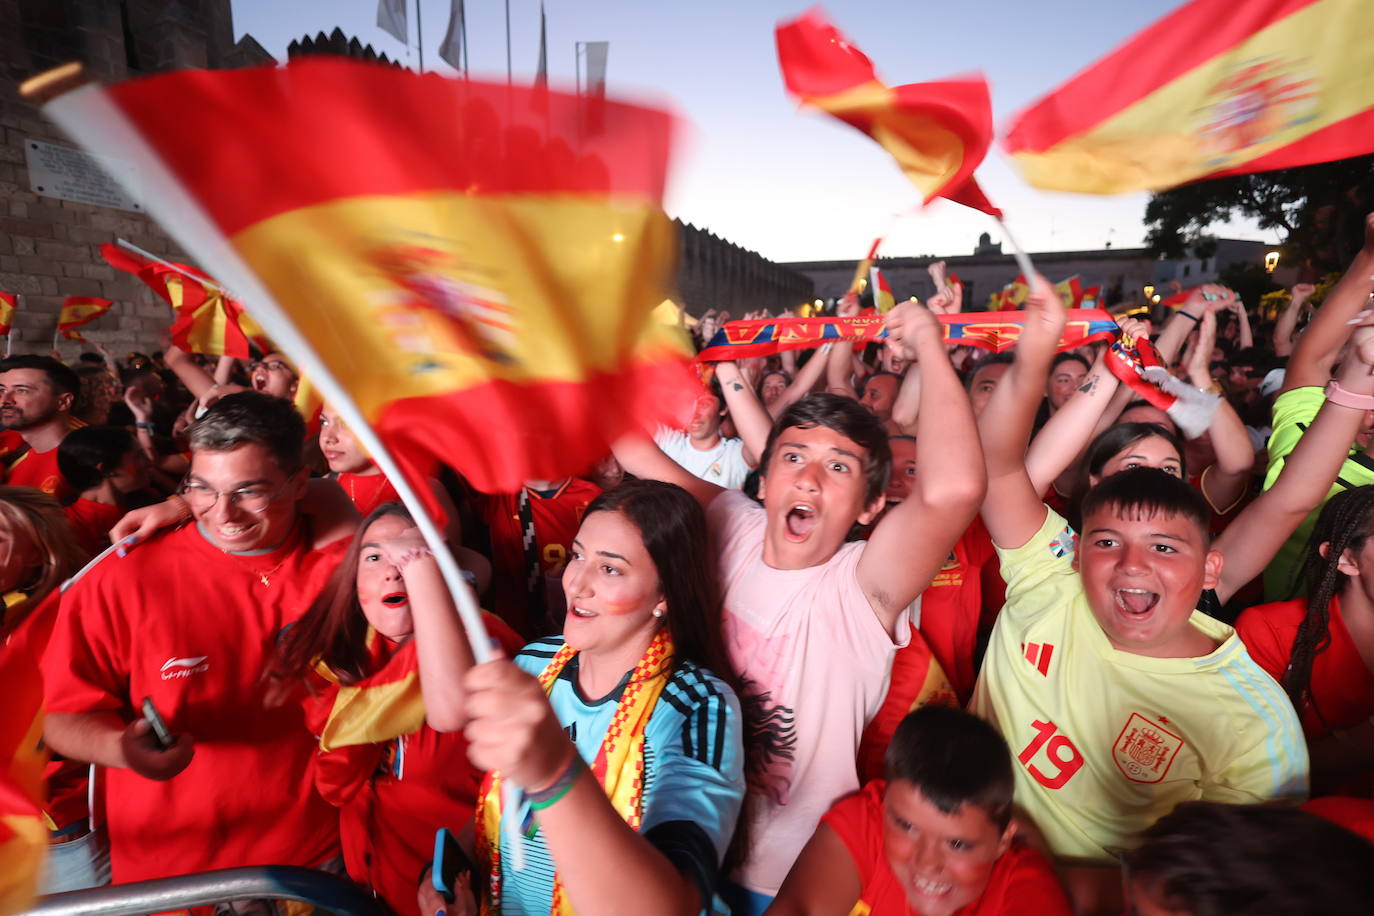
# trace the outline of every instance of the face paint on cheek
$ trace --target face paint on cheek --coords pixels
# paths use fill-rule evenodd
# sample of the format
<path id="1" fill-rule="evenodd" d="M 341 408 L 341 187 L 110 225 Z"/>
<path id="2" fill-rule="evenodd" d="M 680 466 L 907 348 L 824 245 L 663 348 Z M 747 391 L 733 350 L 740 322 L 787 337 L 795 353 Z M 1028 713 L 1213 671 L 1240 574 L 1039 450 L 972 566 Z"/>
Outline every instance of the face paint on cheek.
<path id="1" fill-rule="evenodd" d="M 632 602 L 623 603 L 615 602 L 607 602 L 604 606 L 605 612 L 612 616 L 625 616 L 635 612 L 639 609 L 638 603 Z"/>

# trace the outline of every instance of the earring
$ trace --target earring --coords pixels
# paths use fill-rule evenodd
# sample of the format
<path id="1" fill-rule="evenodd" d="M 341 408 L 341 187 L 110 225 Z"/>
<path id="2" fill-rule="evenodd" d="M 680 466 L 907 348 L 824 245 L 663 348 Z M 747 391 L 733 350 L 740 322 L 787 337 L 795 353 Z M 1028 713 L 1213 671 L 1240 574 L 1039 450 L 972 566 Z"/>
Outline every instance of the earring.
<path id="1" fill-rule="evenodd" d="M 663 609 L 659 608 L 655 608 L 652 613 L 654 617 L 659 618 L 663 617 Z"/>

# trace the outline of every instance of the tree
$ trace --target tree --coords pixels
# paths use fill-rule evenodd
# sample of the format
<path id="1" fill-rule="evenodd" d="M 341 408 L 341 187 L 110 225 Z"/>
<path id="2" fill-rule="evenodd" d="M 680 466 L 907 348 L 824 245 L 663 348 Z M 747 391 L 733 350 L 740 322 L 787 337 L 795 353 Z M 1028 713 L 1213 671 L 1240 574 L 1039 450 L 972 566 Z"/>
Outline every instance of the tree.
<path id="1" fill-rule="evenodd" d="M 1261 229 L 1277 229 L 1284 235 L 1285 262 L 1303 264 L 1314 274 L 1343 269 L 1362 244 L 1363 216 L 1374 207 L 1374 154 L 1309 166 L 1227 177 L 1185 185 L 1151 195 L 1144 217 L 1149 230 L 1145 241 L 1153 252 L 1167 257 L 1181 257 L 1191 248 L 1196 257 L 1210 254 L 1207 230 L 1215 224 L 1237 218 L 1253 218 Z"/>

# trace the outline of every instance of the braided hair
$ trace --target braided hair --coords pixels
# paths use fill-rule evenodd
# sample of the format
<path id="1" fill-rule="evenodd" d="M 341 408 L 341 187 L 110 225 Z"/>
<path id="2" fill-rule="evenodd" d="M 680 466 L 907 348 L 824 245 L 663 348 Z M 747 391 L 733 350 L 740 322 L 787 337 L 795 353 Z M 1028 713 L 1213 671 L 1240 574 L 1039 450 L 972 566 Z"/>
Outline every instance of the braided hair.
<path id="1" fill-rule="evenodd" d="M 1362 486 L 1344 491 L 1331 498 L 1321 510 L 1305 549 L 1303 567 L 1307 582 L 1307 613 L 1297 632 L 1283 684 L 1296 709 L 1302 710 L 1304 701 L 1310 701 L 1310 680 L 1315 657 L 1330 645 L 1330 603 L 1350 578 L 1337 568 L 1346 550 L 1358 552 L 1374 530 L 1374 486 Z M 1321 548 L 1327 546 L 1324 556 Z"/>

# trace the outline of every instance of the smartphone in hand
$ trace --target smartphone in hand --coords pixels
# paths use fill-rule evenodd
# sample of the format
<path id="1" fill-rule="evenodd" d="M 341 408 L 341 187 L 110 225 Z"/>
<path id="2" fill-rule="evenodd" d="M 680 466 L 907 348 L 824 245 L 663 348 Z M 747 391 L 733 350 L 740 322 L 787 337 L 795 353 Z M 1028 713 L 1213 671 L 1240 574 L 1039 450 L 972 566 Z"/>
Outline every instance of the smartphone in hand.
<path id="1" fill-rule="evenodd" d="M 460 875 L 465 873 L 471 876 L 473 869 L 470 861 L 448 828 L 441 828 L 436 831 L 434 855 L 431 872 L 431 878 L 434 889 L 446 903 L 452 904 L 455 899 L 455 885 Z"/>
<path id="2" fill-rule="evenodd" d="M 152 732 L 161 749 L 165 750 L 171 747 L 174 742 L 174 738 L 150 697 L 145 697 L 142 702 L 141 707 L 144 719 L 148 722 Z"/>

